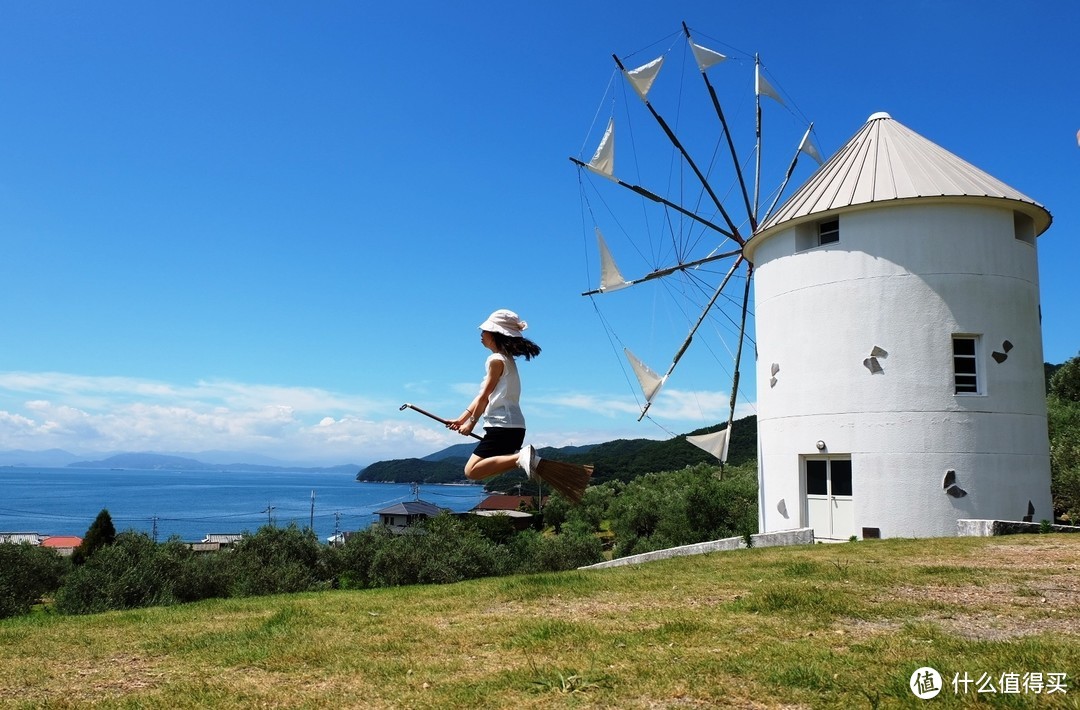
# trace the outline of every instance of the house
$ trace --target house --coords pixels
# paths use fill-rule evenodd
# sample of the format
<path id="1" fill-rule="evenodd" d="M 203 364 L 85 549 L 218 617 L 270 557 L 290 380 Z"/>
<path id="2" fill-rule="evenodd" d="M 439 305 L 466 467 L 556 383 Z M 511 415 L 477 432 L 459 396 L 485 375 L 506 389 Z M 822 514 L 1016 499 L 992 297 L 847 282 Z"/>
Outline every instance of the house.
<path id="1" fill-rule="evenodd" d="M 340 547 L 346 544 L 350 538 L 357 533 L 353 531 L 339 531 L 332 535 L 327 537 L 326 540 L 327 544 L 334 547 Z"/>
<path id="2" fill-rule="evenodd" d="M 510 495 L 502 494 L 491 494 L 473 508 L 472 512 L 487 511 L 528 511 L 535 510 L 536 504 L 536 498 L 531 496 Z M 541 501 L 541 507 L 547 503 L 547 495 Z"/>
<path id="3" fill-rule="evenodd" d="M 538 516 L 534 514 L 537 498 L 529 496 L 498 494 L 493 494 L 488 496 L 471 510 L 468 512 L 472 514 L 484 517 L 504 516 L 510 518 L 513 528 L 520 531 L 531 527 L 538 523 Z M 541 501 L 541 506 L 547 503 L 546 495 Z"/>
<path id="4" fill-rule="evenodd" d="M 511 525 L 514 530 L 519 531 L 533 527 L 537 520 L 538 516 L 530 513 L 519 510 L 478 510 L 474 508 L 470 514 L 488 518 L 497 517 L 501 517 L 509 519 Z"/>
<path id="5" fill-rule="evenodd" d="M 402 532 L 406 528 L 421 520 L 432 517 L 448 511 L 433 504 L 420 500 L 415 500 L 395 504 L 375 512 L 379 517 L 379 524 L 387 527 L 394 532 Z"/>
<path id="6" fill-rule="evenodd" d="M 35 546 L 40 545 L 43 536 L 37 533 L 23 532 L 2 532 L 0 535 L 0 544 L 21 544 L 26 543 Z"/>
<path id="7" fill-rule="evenodd" d="M 82 538 L 77 536 L 47 536 L 42 539 L 41 544 L 44 547 L 53 549 L 62 556 L 71 556 L 76 548 L 82 543 Z"/>
<path id="8" fill-rule="evenodd" d="M 223 546 L 233 545 L 243 539 L 243 534 L 239 533 L 232 534 L 207 534 L 201 542 L 204 543 L 217 544 Z"/>
<path id="9" fill-rule="evenodd" d="M 211 552 L 230 547 L 244 538 L 243 534 L 239 533 L 217 534 L 206 534 L 202 541 L 196 542 L 185 543 L 192 551 L 199 552 Z"/>
<path id="10" fill-rule="evenodd" d="M 958 519 L 1052 520 L 1036 238 L 1048 229 L 1052 218 L 1045 207 L 884 114 L 877 113 L 761 226 L 742 251 L 754 266 L 756 329 L 760 532 L 812 527 L 817 539 L 954 536 Z"/>

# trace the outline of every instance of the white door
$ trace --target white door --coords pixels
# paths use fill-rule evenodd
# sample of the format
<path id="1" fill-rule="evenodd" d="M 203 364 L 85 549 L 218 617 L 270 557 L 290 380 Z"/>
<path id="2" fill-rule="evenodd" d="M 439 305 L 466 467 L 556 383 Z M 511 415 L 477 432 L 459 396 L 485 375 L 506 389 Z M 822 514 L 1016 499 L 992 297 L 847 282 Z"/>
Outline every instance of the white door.
<path id="1" fill-rule="evenodd" d="M 815 538 L 845 540 L 855 535 L 854 512 L 852 489 L 852 470 L 850 458 L 814 458 L 805 460 L 805 481 L 807 526 L 813 528 Z"/>

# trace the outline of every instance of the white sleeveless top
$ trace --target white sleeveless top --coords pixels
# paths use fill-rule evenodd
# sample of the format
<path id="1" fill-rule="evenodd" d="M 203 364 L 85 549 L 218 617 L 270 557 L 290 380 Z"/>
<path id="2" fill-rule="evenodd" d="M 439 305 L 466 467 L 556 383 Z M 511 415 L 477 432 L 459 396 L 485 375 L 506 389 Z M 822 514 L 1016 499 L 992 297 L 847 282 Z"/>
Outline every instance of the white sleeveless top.
<path id="1" fill-rule="evenodd" d="M 496 360 L 503 362 L 503 373 L 489 398 L 488 405 L 484 413 L 485 426 L 505 428 L 525 428 L 525 420 L 519 405 L 521 389 L 520 380 L 515 359 L 501 353 L 492 353 L 485 362 L 485 367 L 489 369 L 491 361 Z"/>

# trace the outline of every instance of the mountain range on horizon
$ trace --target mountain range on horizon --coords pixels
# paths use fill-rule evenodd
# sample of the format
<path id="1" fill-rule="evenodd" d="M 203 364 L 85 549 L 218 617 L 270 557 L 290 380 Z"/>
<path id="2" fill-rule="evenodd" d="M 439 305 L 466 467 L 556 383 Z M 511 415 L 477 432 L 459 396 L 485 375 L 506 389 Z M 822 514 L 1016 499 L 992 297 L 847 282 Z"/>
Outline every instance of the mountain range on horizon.
<path id="1" fill-rule="evenodd" d="M 11 467 L 74 468 L 104 469 L 123 468 L 146 470 L 164 469 L 179 470 L 264 471 L 278 470 L 285 471 L 356 471 L 363 468 L 363 464 L 307 465 L 287 462 L 256 454 L 213 451 L 194 453 L 121 452 L 85 455 L 80 455 L 61 449 L 34 451 L 17 449 L 13 450 L 0 450 L 0 466 Z"/>

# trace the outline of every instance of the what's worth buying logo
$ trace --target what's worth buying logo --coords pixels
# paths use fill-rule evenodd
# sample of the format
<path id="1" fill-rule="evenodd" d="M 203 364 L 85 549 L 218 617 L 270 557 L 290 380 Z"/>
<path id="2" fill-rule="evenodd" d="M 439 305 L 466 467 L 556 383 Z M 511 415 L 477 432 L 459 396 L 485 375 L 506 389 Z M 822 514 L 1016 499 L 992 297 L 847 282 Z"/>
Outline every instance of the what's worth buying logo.
<path id="1" fill-rule="evenodd" d="M 930 667 L 922 667 L 913 672 L 909 680 L 909 686 L 913 694 L 920 699 L 930 699 L 935 697 L 941 692 L 943 685 L 942 677 L 938 671 Z"/>

